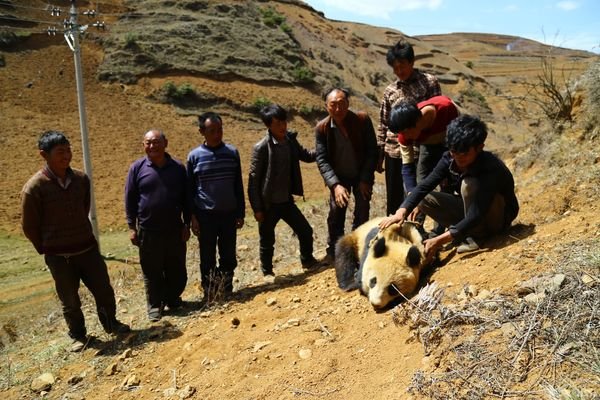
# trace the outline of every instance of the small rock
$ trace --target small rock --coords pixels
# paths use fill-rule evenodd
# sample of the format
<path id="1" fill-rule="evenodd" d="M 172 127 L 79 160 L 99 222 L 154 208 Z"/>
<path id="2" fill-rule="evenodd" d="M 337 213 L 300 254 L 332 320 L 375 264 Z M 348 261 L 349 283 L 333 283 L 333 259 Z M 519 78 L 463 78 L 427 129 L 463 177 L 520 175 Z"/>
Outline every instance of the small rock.
<path id="1" fill-rule="evenodd" d="M 302 359 L 308 359 L 312 357 L 312 351 L 309 349 L 301 349 L 299 352 L 299 357 Z"/>
<path id="2" fill-rule="evenodd" d="M 329 340 L 322 338 L 315 340 L 314 345 L 320 347 L 327 345 L 329 342 Z"/>
<path id="3" fill-rule="evenodd" d="M 211 312 L 209 311 L 204 311 L 200 313 L 200 317 L 203 318 L 207 318 L 211 316 Z"/>
<path id="4" fill-rule="evenodd" d="M 492 294 L 489 290 L 483 289 L 485 290 L 481 290 L 477 295 L 475 295 L 477 300 L 486 300 L 490 298 Z"/>
<path id="5" fill-rule="evenodd" d="M 272 343 L 271 341 L 264 341 L 262 342 L 256 342 L 253 347 L 253 349 L 251 352 L 255 353 L 261 350 Z"/>
<path id="6" fill-rule="evenodd" d="M 177 392 L 178 396 L 183 400 L 190 398 L 196 393 L 196 388 L 192 386 L 188 385 L 186 385 L 181 389 Z"/>
<path id="7" fill-rule="evenodd" d="M 273 305 L 277 304 L 277 299 L 273 297 L 266 299 L 266 305 L 269 306 L 275 306 Z"/>
<path id="8" fill-rule="evenodd" d="M 505 337 L 511 339 L 515 336 L 516 332 L 516 329 L 513 323 L 507 323 L 501 324 L 500 330 Z"/>
<path id="9" fill-rule="evenodd" d="M 56 380 L 54 376 L 50 373 L 44 373 L 33 380 L 31 384 L 31 390 L 35 392 L 49 391 L 52 387 Z"/>
<path id="10" fill-rule="evenodd" d="M 566 278 L 565 274 L 557 274 L 552 277 L 551 284 L 551 289 L 553 292 L 559 290 Z"/>
<path id="11" fill-rule="evenodd" d="M 299 303 L 301 302 L 301 298 L 297 296 L 294 296 L 291 300 L 291 302 L 295 303 Z"/>
<path id="12" fill-rule="evenodd" d="M 247 245 L 239 245 L 237 248 L 238 251 L 247 251 L 249 248 L 249 246 Z"/>
<path id="13" fill-rule="evenodd" d="M 383 321 L 380 321 L 378 324 L 379 328 L 381 329 L 385 328 L 386 325 L 385 324 Z"/>
<path id="14" fill-rule="evenodd" d="M 544 293 L 532 293 L 524 297 L 524 299 L 527 303 L 532 304 L 537 304 L 544 300 L 546 296 L 545 295 Z"/>
<path id="15" fill-rule="evenodd" d="M 233 328 L 237 328 L 240 324 L 240 322 L 239 318 L 235 317 L 233 317 L 231 321 L 231 324 Z"/>
<path id="16" fill-rule="evenodd" d="M 112 376 L 113 375 L 117 372 L 117 368 L 118 366 L 116 362 L 114 362 L 110 364 L 104 369 L 104 375 L 108 376 Z"/>
<path id="17" fill-rule="evenodd" d="M 193 344 L 191 342 L 187 342 L 183 345 L 183 349 L 186 351 L 191 351 L 193 347 Z"/>
<path id="18" fill-rule="evenodd" d="M 596 279 L 590 275 L 584 273 L 581 278 L 583 284 L 589 287 L 590 286 L 592 286 L 596 281 Z"/>
<path id="19" fill-rule="evenodd" d="M 300 319 L 296 318 L 295 318 L 287 320 L 287 325 L 290 326 L 299 326 L 300 324 Z"/>
<path id="20" fill-rule="evenodd" d="M 120 355 L 118 359 L 121 361 L 126 360 L 124 359 L 131 358 L 133 355 L 133 350 L 129 348 L 128 348 Z"/>
<path id="21" fill-rule="evenodd" d="M 163 391 L 163 396 L 168 398 L 175 395 L 175 394 L 177 390 L 175 387 L 170 387 L 164 390 Z"/>
<path id="22" fill-rule="evenodd" d="M 141 382 L 139 378 L 134 374 L 131 374 L 126 377 L 123 381 L 121 385 L 122 388 L 125 389 L 133 388 L 139 386 Z"/>
<path id="23" fill-rule="evenodd" d="M 77 384 L 82 381 L 84 377 L 81 375 L 74 375 L 74 376 L 69 377 L 67 381 L 68 385 L 73 386 Z"/>

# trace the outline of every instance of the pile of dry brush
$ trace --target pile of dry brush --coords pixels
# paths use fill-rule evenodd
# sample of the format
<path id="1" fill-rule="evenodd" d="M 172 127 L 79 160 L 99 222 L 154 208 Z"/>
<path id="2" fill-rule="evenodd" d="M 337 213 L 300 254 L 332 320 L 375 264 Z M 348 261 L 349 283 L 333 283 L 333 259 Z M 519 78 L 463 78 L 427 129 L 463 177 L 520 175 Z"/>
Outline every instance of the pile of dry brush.
<path id="1" fill-rule="evenodd" d="M 413 334 L 412 339 L 422 343 L 426 355 L 434 361 L 429 363 L 428 371 L 416 371 L 408 391 L 432 399 L 536 398 L 567 399 L 591 399 L 600 397 L 600 239 L 586 243 L 570 244 L 558 252 L 561 258 L 553 261 L 556 275 L 530 280 L 541 284 L 521 286 L 515 295 L 493 294 L 468 298 L 458 304 L 442 304 L 444 289 L 434 284 L 424 287 L 415 298 L 396 307 L 392 312 L 395 324 L 408 324 Z"/>

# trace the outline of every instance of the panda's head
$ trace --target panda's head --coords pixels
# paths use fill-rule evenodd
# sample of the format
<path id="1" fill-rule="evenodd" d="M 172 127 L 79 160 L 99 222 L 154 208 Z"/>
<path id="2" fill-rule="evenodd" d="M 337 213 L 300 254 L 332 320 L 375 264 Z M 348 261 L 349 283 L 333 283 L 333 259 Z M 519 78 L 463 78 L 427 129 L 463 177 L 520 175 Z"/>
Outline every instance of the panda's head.
<path id="1" fill-rule="evenodd" d="M 383 235 L 374 240 L 364 261 L 361 279 L 361 289 L 375 309 L 385 308 L 390 302 L 398 298 L 401 294 L 406 296 L 413 292 L 417 285 L 421 266 L 424 259 L 422 246 L 420 242 L 415 243 L 403 236 L 393 238 Z"/>

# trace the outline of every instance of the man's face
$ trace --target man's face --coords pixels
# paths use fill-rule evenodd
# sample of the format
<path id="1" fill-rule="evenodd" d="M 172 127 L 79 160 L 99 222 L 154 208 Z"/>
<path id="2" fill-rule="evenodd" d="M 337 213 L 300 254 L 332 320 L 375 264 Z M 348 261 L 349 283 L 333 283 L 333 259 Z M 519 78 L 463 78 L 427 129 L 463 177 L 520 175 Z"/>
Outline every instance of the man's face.
<path id="1" fill-rule="evenodd" d="M 46 161 L 49 167 L 53 172 L 58 173 L 64 173 L 67 169 L 69 167 L 72 156 L 71 148 L 69 144 L 58 144 L 53 147 L 49 152 L 42 151 L 40 152 Z"/>
<path id="2" fill-rule="evenodd" d="M 206 144 L 210 147 L 214 147 L 218 145 L 222 142 L 223 132 L 222 127 L 222 123 L 218 121 L 212 121 L 211 119 L 207 119 L 204 124 L 204 128 L 200 128 L 200 132 L 205 138 Z"/>
<path id="3" fill-rule="evenodd" d="M 463 152 L 457 152 L 450 149 L 450 155 L 454 160 L 456 165 L 461 171 L 465 171 L 474 162 L 478 155 L 482 150 L 484 146 L 483 144 L 476 146 L 471 146 L 467 151 Z"/>
<path id="4" fill-rule="evenodd" d="M 159 160 L 163 158 L 165 154 L 165 150 L 167 146 L 167 141 L 159 132 L 155 131 L 150 131 L 145 134 L 143 144 L 145 152 L 150 160 L 153 161 Z"/>
<path id="5" fill-rule="evenodd" d="M 392 67 L 394 73 L 400 81 L 406 81 L 410 77 L 413 72 L 414 68 L 414 61 L 412 62 L 404 59 L 394 60 Z"/>
<path id="6" fill-rule="evenodd" d="M 271 133 L 275 138 L 279 140 L 283 138 L 287 130 L 287 121 L 285 120 L 280 120 L 276 118 L 272 118 L 271 124 L 269 127 L 269 129 Z"/>
<path id="7" fill-rule="evenodd" d="M 336 90 L 329 94 L 326 100 L 326 108 L 330 116 L 337 122 L 341 122 L 345 117 L 348 111 L 349 103 L 347 98 L 344 92 Z"/>

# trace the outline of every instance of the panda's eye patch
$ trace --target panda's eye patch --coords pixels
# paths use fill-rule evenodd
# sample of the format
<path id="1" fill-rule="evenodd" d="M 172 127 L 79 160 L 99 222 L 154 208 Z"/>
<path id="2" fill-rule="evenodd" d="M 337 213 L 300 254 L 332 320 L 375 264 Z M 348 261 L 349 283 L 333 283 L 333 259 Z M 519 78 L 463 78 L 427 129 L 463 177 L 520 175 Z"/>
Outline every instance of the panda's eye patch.
<path id="1" fill-rule="evenodd" d="M 369 286 L 371 289 L 375 287 L 377 283 L 377 279 L 378 278 L 374 277 L 369 281 Z"/>
<path id="2" fill-rule="evenodd" d="M 388 294 L 391 296 L 399 296 L 400 294 L 399 292 L 394 285 L 389 285 L 387 288 Z"/>

